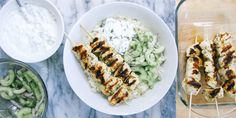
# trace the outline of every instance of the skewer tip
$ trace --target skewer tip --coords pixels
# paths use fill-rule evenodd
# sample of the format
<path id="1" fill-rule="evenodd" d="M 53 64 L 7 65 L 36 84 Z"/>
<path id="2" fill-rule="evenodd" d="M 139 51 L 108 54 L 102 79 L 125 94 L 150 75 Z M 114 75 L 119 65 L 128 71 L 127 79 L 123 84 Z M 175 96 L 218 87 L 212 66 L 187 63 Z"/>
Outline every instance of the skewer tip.
<path id="1" fill-rule="evenodd" d="M 217 114 L 218 118 L 220 118 L 219 108 L 218 105 L 217 98 L 215 98 L 216 106 Z"/>

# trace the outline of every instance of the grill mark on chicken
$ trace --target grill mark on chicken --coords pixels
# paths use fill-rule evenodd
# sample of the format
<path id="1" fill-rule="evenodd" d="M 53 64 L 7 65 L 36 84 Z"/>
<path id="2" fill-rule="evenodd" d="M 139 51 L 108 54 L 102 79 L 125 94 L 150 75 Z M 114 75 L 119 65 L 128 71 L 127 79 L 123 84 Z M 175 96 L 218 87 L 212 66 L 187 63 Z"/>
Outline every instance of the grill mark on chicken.
<path id="1" fill-rule="evenodd" d="M 72 49 L 73 51 L 78 52 L 82 49 L 83 46 L 81 45 L 77 46 L 74 46 Z"/>
<path id="2" fill-rule="evenodd" d="M 224 46 L 221 52 L 222 53 L 226 52 L 232 48 L 232 45 L 227 45 L 225 46 Z"/>
<path id="3" fill-rule="evenodd" d="M 101 47 L 101 51 L 100 54 L 104 54 L 106 52 L 110 50 L 110 48 L 108 47 Z"/>
<path id="4" fill-rule="evenodd" d="M 194 70 L 193 69 L 192 74 L 198 74 L 200 72 L 198 70 Z"/>
<path id="5" fill-rule="evenodd" d="M 226 80 L 224 84 L 223 83 L 223 88 L 227 91 L 231 91 L 235 85 L 235 82 L 232 80 Z"/>
<path id="6" fill-rule="evenodd" d="M 136 80 L 134 80 L 131 82 L 127 81 L 129 80 L 127 78 L 124 82 L 128 85 L 126 86 L 133 86 L 131 85 L 135 84 Z"/>
<path id="7" fill-rule="evenodd" d="M 193 86 L 195 88 L 200 88 L 201 86 L 201 84 L 192 78 L 192 80 L 187 82 L 187 84 L 189 84 Z"/>
<path id="8" fill-rule="evenodd" d="M 104 79 L 104 73 L 101 73 L 101 71 L 97 71 L 96 75 L 97 77 L 101 82 L 101 84 L 104 84 L 105 80 Z"/>
<path id="9" fill-rule="evenodd" d="M 107 55 L 102 59 L 105 61 L 112 57 L 113 55 L 113 53 L 111 53 Z"/>
<path id="10" fill-rule="evenodd" d="M 194 48 L 195 48 L 201 51 L 201 48 L 199 44 L 195 45 L 194 44 Z"/>
<path id="11" fill-rule="evenodd" d="M 197 63 L 199 62 L 199 58 L 195 57 L 193 57 L 193 61 Z"/>
<path id="12" fill-rule="evenodd" d="M 127 70 L 129 69 L 125 69 L 125 70 L 120 72 L 119 75 L 119 77 L 123 77 L 123 78 L 127 76 L 129 71 Z"/>
<path id="13" fill-rule="evenodd" d="M 107 64 L 110 68 L 112 66 L 118 61 L 117 57 L 115 60 L 109 61 L 111 62 Z"/>
<path id="14" fill-rule="evenodd" d="M 233 59 L 233 54 L 235 51 L 236 50 L 232 51 L 231 51 L 227 53 L 225 58 L 223 60 L 224 66 L 228 66 L 228 65 Z"/>
<path id="15" fill-rule="evenodd" d="M 105 41 L 101 41 L 97 43 L 99 44 L 95 46 L 92 50 L 92 52 L 96 51 L 98 48 L 102 47 L 105 43 Z"/>
<path id="16" fill-rule="evenodd" d="M 117 86 L 118 81 L 117 79 L 116 82 L 110 86 L 109 85 L 109 89 L 112 89 L 116 84 Z"/>
<path id="17" fill-rule="evenodd" d="M 91 43 L 94 43 L 98 41 L 98 37 L 95 37 Z"/>
<path id="18" fill-rule="evenodd" d="M 234 70 L 226 70 L 225 75 L 230 79 L 234 79 L 236 77 L 233 71 Z"/>
<path id="19" fill-rule="evenodd" d="M 198 53 L 193 49 L 191 48 L 189 53 L 190 55 Z"/>
<path id="20" fill-rule="evenodd" d="M 213 98 L 215 98 L 218 93 L 220 92 L 220 88 L 216 88 L 218 89 L 214 89 L 214 90 L 210 92 L 210 96 Z"/>
<path id="21" fill-rule="evenodd" d="M 112 96 L 110 101 L 116 100 L 115 101 L 117 102 L 115 103 L 120 103 L 121 102 L 128 96 L 128 92 L 124 93 L 125 94 L 120 97 L 118 97 L 122 91 L 123 87 L 122 87 Z"/>

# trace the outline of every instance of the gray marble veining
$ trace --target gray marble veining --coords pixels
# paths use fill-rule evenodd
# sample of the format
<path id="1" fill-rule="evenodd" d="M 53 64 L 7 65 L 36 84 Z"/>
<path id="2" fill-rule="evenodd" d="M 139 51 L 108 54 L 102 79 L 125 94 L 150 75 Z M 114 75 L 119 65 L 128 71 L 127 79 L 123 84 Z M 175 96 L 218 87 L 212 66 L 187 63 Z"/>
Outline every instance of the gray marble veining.
<path id="1" fill-rule="evenodd" d="M 63 54 L 63 50 L 64 44 L 62 44 L 58 51 L 50 58 L 44 61 L 39 63 L 29 64 L 38 71 L 42 77 L 47 87 L 49 98 L 49 104 L 46 117 L 49 118 L 117 118 L 121 117 L 130 118 L 175 118 L 175 84 L 173 84 L 170 90 L 164 98 L 157 104 L 151 108 L 143 112 L 134 115 L 128 116 L 113 116 L 102 113 L 95 110 L 91 108 L 81 101 L 74 93 L 67 82 L 63 67 L 63 59 L 62 61 Z M 99 5 L 116 1 L 124 1 L 136 3 L 142 5 L 151 9 L 161 17 L 167 24 L 171 30 L 174 35 L 174 18 L 175 0 L 50 0 L 55 4 L 62 14 L 64 19 L 66 32 L 69 32 L 73 25 L 78 19 L 81 16 L 87 11 L 92 8 Z M 0 58 L 9 58 L 4 52 L 0 49 Z M 0 0 L 0 7 L 4 5 L 7 0 Z"/>

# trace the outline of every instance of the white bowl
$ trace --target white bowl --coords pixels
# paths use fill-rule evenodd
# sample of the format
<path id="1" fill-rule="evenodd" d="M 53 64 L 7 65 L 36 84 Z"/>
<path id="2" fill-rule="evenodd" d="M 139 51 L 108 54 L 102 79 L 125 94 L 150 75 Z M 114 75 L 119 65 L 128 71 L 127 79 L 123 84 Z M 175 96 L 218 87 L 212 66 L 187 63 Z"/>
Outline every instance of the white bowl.
<path id="1" fill-rule="evenodd" d="M 63 19 L 58 9 L 50 2 L 46 0 L 20 0 L 23 4 L 27 3 L 43 7 L 49 10 L 55 18 L 58 28 L 57 36 L 57 40 L 56 42 L 48 52 L 44 52 L 44 54 L 42 55 L 35 55 L 31 56 L 31 54 L 27 54 L 17 53 L 17 49 L 13 49 L 4 41 L 3 40 L 1 36 L 0 37 L 0 45 L 4 52 L 5 52 L 11 57 L 17 60 L 18 60 L 29 63 L 39 62 L 44 60 L 48 58 L 54 54 L 60 46 L 60 45 L 62 42 L 64 34 L 64 24 Z M 11 11 L 19 9 L 19 7 L 16 2 L 16 0 L 9 0 L 2 8 L 0 11 L 0 17 L 6 17 Z M 0 18 L 0 23 L 2 22 Z"/>
<path id="2" fill-rule="evenodd" d="M 100 94 L 93 91 L 92 90 L 80 65 L 74 56 L 71 50 L 72 46 L 68 40 L 66 41 L 64 51 L 64 67 L 68 82 L 73 90 L 77 95 L 83 101 L 88 105 L 93 108 L 104 113 L 115 115 L 128 115 L 137 113 L 145 110 L 151 107 L 160 101 L 168 91 L 172 84 L 174 80 L 176 74 L 178 58 L 177 53 L 177 49 L 175 41 L 168 27 L 155 13 L 148 9 L 138 5 L 130 3 L 122 2 L 113 3 L 102 5 L 91 10 L 82 16 L 74 26 L 69 34 L 69 37 L 76 42 L 84 42 L 87 40 L 84 38 L 84 32 L 80 31 L 80 24 L 84 26 L 87 30 L 91 30 L 98 22 L 105 18 L 113 16 L 125 16 L 131 18 L 136 18 L 154 33 L 158 33 L 159 41 L 162 45 L 166 47 L 165 54 L 167 59 L 163 66 L 164 71 L 161 76 L 162 80 L 159 82 L 157 82 L 153 89 L 148 90 L 144 95 L 136 99 L 131 100 L 128 104 L 121 104 L 117 106 L 113 106 L 109 105 L 108 101 Z"/>

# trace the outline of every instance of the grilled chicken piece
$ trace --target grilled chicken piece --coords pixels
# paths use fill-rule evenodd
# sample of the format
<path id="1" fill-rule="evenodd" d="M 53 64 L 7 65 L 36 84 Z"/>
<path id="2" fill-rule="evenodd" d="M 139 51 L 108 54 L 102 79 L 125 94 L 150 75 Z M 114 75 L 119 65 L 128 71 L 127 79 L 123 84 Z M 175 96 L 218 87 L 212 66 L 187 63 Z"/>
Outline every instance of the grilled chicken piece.
<path id="1" fill-rule="evenodd" d="M 215 36 L 214 43 L 216 44 L 217 50 L 219 57 L 218 62 L 220 67 L 219 72 L 223 81 L 224 79 L 225 81 L 222 87 L 223 87 L 224 91 L 229 95 L 233 97 L 235 97 L 236 93 L 236 88 L 235 84 L 236 80 L 236 61 L 235 57 L 236 57 L 235 49 L 232 44 L 232 40 L 230 34 L 225 32 L 223 32 Z"/>
<path id="2" fill-rule="evenodd" d="M 200 90 L 202 85 L 201 84 L 201 83 L 197 81 L 193 78 L 184 78 L 184 80 L 182 82 L 182 86 L 185 92 L 189 95 L 192 93 L 193 95 L 197 95 L 198 94 Z"/>
<path id="3" fill-rule="evenodd" d="M 100 87 L 101 90 L 104 95 L 109 96 L 113 95 L 118 89 L 122 86 L 123 82 L 120 78 L 114 77 L 110 77 L 110 79 L 106 82 L 105 82 L 103 86 Z"/>
<path id="4" fill-rule="evenodd" d="M 129 95 L 128 89 L 124 86 L 123 86 L 119 88 L 117 92 L 116 92 L 111 96 L 108 97 L 108 100 L 111 105 L 115 105 L 127 100 Z"/>
<path id="5" fill-rule="evenodd" d="M 94 63 L 98 61 L 97 57 L 93 54 L 89 52 L 88 48 L 86 48 L 83 44 L 79 44 L 76 46 L 74 46 L 72 50 L 73 50 L 74 54 L 75 55 L 77 59 L 81 61 L 81 64 L 82 68 L 86 70 L 93 65 L 94 65 Z"/>
<path id="6" fill-rule="evenodd" d="M 188 58 L 187 57 L 186 68 L 185 77 L 183 81 L 182 82 L 182 86 L 185 92 L 190 95 L 192 93 L 193 95 L 197 95 L 200 90 L 202 85 L 201 84 L 200 82 L 201 78 L 200 67 L 202 66 L 202 62 L 201 58 L 199 58 L 200 53 L 201 55 L 201 50 L 199 46 L 199 44 L 194 44 L 194 45 L 189 47 L 187 50 L 186 55 Z"/>
<path id="7" fill-rule="evenodd" d="M 216 98 L 223 98 L 224 96 L 224 91 L 222 87 L 219 87 L 215 88 L 210 88 L 204 89 L 203 94 L 204 92 L 205 98 L 207 101 L 212 101 Z"/>
<path id="8" fill-rule="evenodd" d="M 111 72 L 113 72 L 115 77 L 117 77 L 121 78 L 126 85 L 130 90 L 134 90 L 139 83 L 140 82 L 138 76 L 134 73 L 132 71 L 130 67 L 124 60 L 122 56 L 116 52 L 114 48 L 113 48 L 107 43 L 105 39 L 98 39 L 96 36 L 96 39 L 95 37 L 91 43 L 90 41 L 91 52 L 96 55 L 99 59 L 100 60 L 101 60 L 110 68 Z"/>
<path id="9" fill-rule="evenodd" d="M 234 98 L 236 97 L 236 79 L 232 79 L 230 80 L 226 80 L 223 85 L 224 86 L 222 86 L 227 94 Z"/>
<path id="10" fill-rule="evenodd" d="M 230 34 L 224 32 L 222 33 L 221 33 L 217 35 L 216 36 L 214 40 L 214 42 L 216 45 L 217 50 L 219 57 L 219 58 L 218 62 L 220 67 L 223 68 L 227 68 L 232 64 L 230 63 L 234 63 L 236 60 L 235 61 L 236 56 L 235 49 L 232 45 L 232 40 Z"/>
<path id="11" fill-rule="evenodd" d="M 195 56 L 196 57 L 190 57 L 187 59 L 186 68 L 185 77 L 188 77 L 193 78 L 197 81 L 200 81 L 201 78 L 201 74 L 199 69 L 202 65 L 202 61 L 199 57 Z"/>
<path id="12" fill-rule="evenodd" d="M 200 43 L 195 43 L 197 44 L 194 44 L 187 49 L 186 53 L 186 57 L 196 56 L 194 55 L 199 56 L 200 56 L 201 52 L 201 48 L 199 44 Z"/>
<path id="13" fill-rule="evenodd" d="M 94 80 L 99 82 L 100 83 L 104 85 L 107 81 L 109 81 L 111 74 L 108 67 L 102 62 L 98 61 L 99 62 L 96 62 L 94 66 L 90 67 L 89 70 L 91 76 Z"/>
<path id="14" fill-rule="evenodd" d="M 217 84 L 217 72 L 215 62 L 216 64 L 216 51 L 215 47 L 216 47 L 213 43 L 213 41 L 207 40 L 203 40 L 205 41 L 201 42 L 200 46 L 202 50 L 202 52 L 204 59 L 204 72 L 206 76 L 205 78 L 207 85 L 211 87 L 212 88 L 216 88 Z"/>

